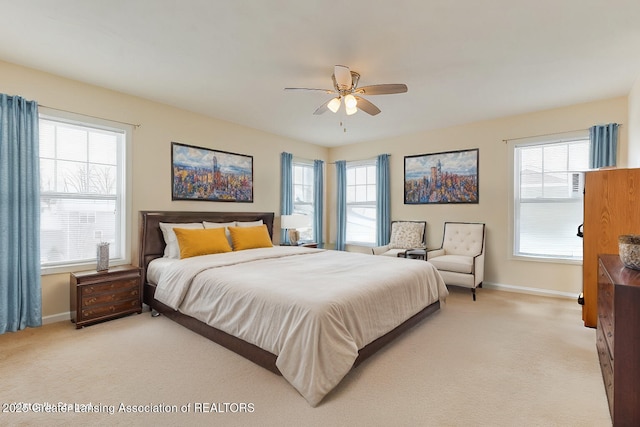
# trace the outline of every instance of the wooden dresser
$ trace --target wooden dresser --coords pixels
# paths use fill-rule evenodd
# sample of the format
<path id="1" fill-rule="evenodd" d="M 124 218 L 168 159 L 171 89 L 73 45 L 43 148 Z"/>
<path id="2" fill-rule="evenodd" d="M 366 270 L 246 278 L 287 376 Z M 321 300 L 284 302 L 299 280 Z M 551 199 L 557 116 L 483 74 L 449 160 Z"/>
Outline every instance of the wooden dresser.
<path id="1" fill-rule="evenodd" d="M 640 168 L 634 169 L 613 169 L 590 171 L 585 174 L 584 202 L 583 275 L 583 293 L 584 297 L 583 318 L 586 327 L 596 327 L 597 319 L 597 308 L 598 254 L 618 253 L 618 236 L 626 234 L 640 234 Z"/>
<path id="2" fill-rule="evenodd" d="M 141 313 L 142 309 L 141 288 L 141 268 L 129 265 L 109 268 L 105 271 L 89 271 L 72 273 L 70 283 L 70 301 L 71 321 L 76 323 L 76 328 L 136 312 Z"/>
<path id="3" fill-rule="evenodd" d="M 598 286 L 598 311 L 596 344 L 611 416 L 614 426 L 640 426 L 640 271 L 625 268 L 617 255 L 599 255 Z"/>

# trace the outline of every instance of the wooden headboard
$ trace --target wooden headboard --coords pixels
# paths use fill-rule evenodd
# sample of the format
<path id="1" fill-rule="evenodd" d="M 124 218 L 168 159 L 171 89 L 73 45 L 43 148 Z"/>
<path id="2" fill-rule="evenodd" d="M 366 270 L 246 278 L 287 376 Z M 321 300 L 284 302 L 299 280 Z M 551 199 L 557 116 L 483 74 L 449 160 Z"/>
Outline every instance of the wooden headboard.
<path id="1" fill-rule="evenodd" d="M 165 242 L 159 224 L 160 222 L 167 223 L 182 223 L 206 221 L 211 222 L 252 221 L 262 220 L 266 225 L 270 235 L 273 239 L 273 228 L 274 212 L 211 212 L 189 211 L 140 211 L 139 226 L 139 265 L 142 269 L 142 284 L 146 283 L 146 273 L 149 262 L 164 255 Z"/>

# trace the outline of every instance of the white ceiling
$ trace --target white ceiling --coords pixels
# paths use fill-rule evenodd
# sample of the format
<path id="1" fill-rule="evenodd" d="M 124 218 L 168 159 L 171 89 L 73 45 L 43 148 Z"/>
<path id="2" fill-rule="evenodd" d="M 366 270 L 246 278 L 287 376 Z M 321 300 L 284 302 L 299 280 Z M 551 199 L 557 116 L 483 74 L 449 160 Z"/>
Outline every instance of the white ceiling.
<path id="1" fill-rule="evenodd" d="M 0 0 L 0 59 L 178 107 L 272 133 L 325 146 L 336 146 L 619 96 L 626 96 L 640 72 L 640 0 L 348 0 Z M 331 88 L 333 65 L 344 64 L 361 74 L 360 86 L 384 83 L 406 83 L 409 93 L 368 97 L 383 111 L 373 118 L 361 111 L 347 118 L 341 113 L 311 114 L 331 96 L 320 92 L 284 92 L 283 87 Z"/>

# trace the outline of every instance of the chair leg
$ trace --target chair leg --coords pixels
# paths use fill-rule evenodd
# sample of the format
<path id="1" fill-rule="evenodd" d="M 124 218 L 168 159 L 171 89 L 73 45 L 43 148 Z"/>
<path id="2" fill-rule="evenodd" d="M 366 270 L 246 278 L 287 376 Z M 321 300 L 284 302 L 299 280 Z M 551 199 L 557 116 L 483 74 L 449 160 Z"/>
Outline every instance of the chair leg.
<path id="1" fill-rule="evenodd" d="M 472 293 L 473 301 L 476 301 L 476 289 L 474 288 L 471 289 Z"/>

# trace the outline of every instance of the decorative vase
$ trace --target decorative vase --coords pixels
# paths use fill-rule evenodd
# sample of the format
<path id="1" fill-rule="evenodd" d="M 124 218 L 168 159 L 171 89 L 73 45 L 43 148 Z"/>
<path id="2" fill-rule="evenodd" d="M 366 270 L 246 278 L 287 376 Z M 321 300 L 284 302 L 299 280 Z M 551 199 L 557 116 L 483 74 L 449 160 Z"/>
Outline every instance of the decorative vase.
<path id="1" fill-rule="evenodd" d="M 97 245 L 97 264 L 96 271 L 104 271 L 108 270 L 109 266 L 109 243 L 102 242 Z"/>
<path id="2" fill-rule="evenodd" d="M 637 270 L 640 270 L 640 235 L 621 235 L 619 238 L 619 256 L 625 267 Z"/>

